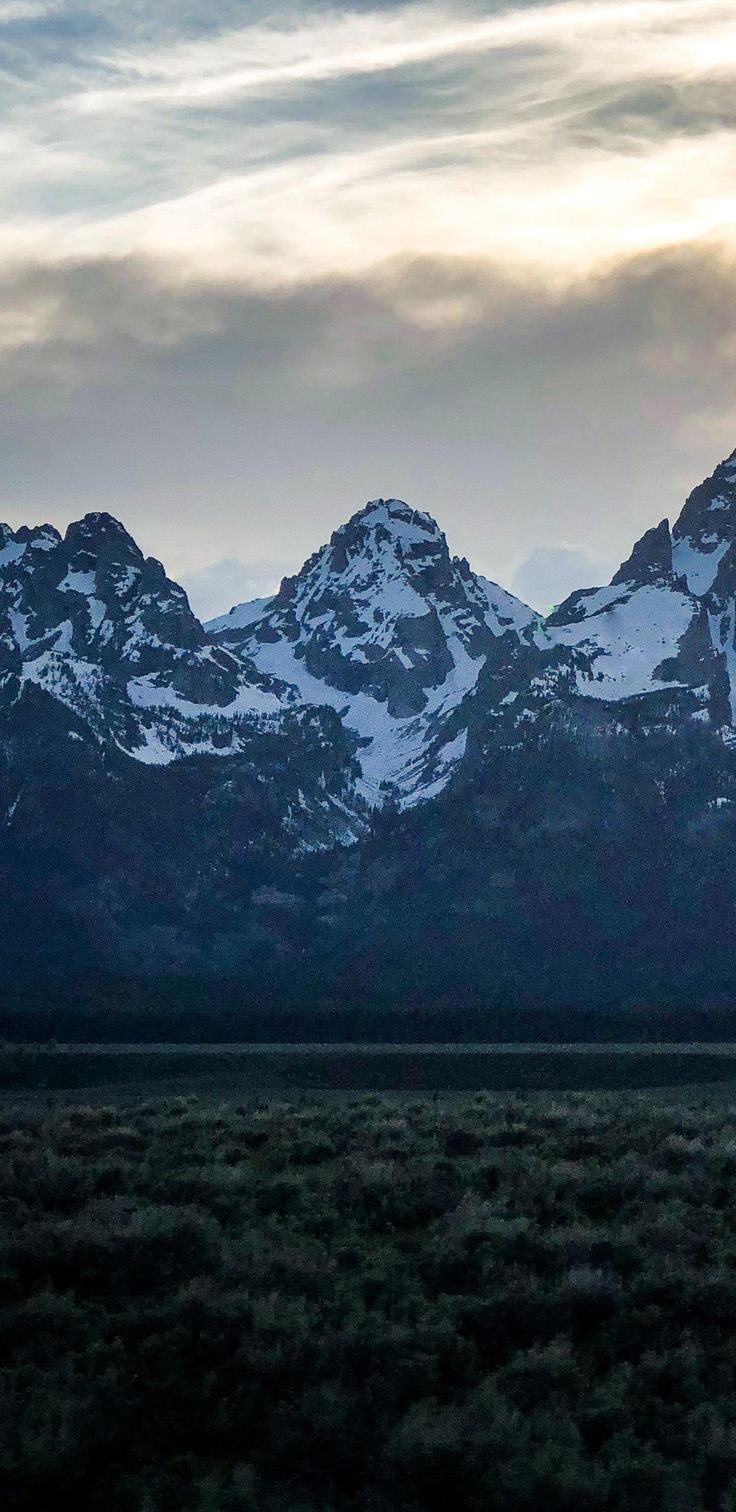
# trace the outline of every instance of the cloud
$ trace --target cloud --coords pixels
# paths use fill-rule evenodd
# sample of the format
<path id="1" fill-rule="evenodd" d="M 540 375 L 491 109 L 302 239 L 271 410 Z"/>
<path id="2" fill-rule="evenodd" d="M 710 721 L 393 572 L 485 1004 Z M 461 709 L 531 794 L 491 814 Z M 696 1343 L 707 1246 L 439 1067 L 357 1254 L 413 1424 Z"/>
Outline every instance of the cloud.
<path id="1" fill-rule="evenodd" d="M 159 257 L 169 274 L 266 285 L 368 269 L 385 258 L 432 257 L 441 249 L 569 281 L 644 251 L 706 237 L 729 241 L 735 220 L 732 180 L 736 32 L 730 0 L 568 0 L 505 8 L 447 3 L 253 10 L 249 25 L 236 24 L 227 4 L 205 28 L 163 7 L 158 20 L 137 8 L 92 8 L 111 33 L 97 50 L 86 34 L 69 35 L 66 53 L 39 28 L 22 54 L 12 53 L 19 86 L 6 90 L 5 129 L 37 166 L 28 180 L 16 175 L 3 183 L 0 258 L 7 262 L 121 255 Z"/>
<path id="2" fill-rule="evenodd" d="M 5 0 L 5 3 L 0 3 L 0 26 L 11 25 L 19 22 L 32 21 L 43 18 L 60 10 L 61 0 Z"/>
<path id="3" fill-rule="evenodd" d="M 289 6 L 170 0 L 128 7 L 106 0 L 48 7 L 0 3 L 0 56 L 5 84 L 0 122 L 0 433 L 4 514 L 63 522 L 87 508 L 113 507 L 174 573 L 195 574 L 215 556 L 251 564 L 300 560 L 370 496 L 400 494 L 437 514 L 457 549 L 492 577 L 509 579 L 535 546 L 554 554 L 568 541 L 605 560 L 621 560 L 645 525 L 678 508 L 682 491 L 736 440 L 733 157 L 736 29 L 730 0 L 541 0 L 534 4 L 293 1 Z"/>
<path id="4" fill-rule="evenodd" d="M 506 583 L 533 549 L 573 542 L 615 567 L 649 523 L 678 512 L 685 491 L 734 446 L 736 429 L 736 266 L 715 247 L 631 260 L 615 272 L 564 291 L 469 259 L 391 261 L 364 278 L 325 278 L 274 292 L 164 279 L 159 265 L 138 259 L 35 268 L 0 280 L 0 332 L 5 338 L 0 436 L 3 465 L 1 513 L 15 523 L 49 518 L 60 527 L 87 509 L 109 507 L 177 577 L 196 573 L 214 559 L 294 568 L 369 497 L 397 495 L 436 515 L 453 548 L 491 578 Z M 233 601 L 263 590 L 256 581 L 232 588 Z M 231 591 L 223 589 L 212 608 L 227 609 Z"/>
<path id="5" fill-rule="evenodd" d="M 193 610 L 201 620 L 205 621 L 226 613 L 234 605 L 258 598 L 270 597 L 277 591 L 281 578 L 294 569 L 293 561 L 270 561 L 247 564 L 234 558 L 224 558 L 196 571 L 182 574 L 181 584 L 186 590 Z"/>
<path id="6" fill-rule="evenodd" d="M 565 0 L 560 3 L 504 9 L 495 15 L 473 14 L 470 7 L 421 4 L 398 5 L 388 10 L 317 12 L 300 21 L 287 16 L 281 26 L 273 16 L 269 25 L 254 24 L 161 49 L 132 50 L 123 48 L 98 60 L 110 74 L 127 76 L 129 83 L 78 93 L 70 103 L 81 112 L 133 109 L 147 103 L 195 106 L 248 93 L 422 65 L 447 58 L 470 58 L 514 49 L 547 47 L 554 56 L 567 58 L 569 71 L 611 82 L 641 76 L 721 72 L 734 62 L 733 14 L 728 0 Z M 656 42 L 657 60 L 650 54 Z"/>
<path id="7" fill-rule="evenodd" d="M 547 614 L 577 588 L 603 585 L 609 581 L 617 565 L 614 560 L 593 552 L 585 547 L 572 547 L 562 544 L 535 548 L 517 569 L 509 585 L 515 594 L 543 614 Z"/>

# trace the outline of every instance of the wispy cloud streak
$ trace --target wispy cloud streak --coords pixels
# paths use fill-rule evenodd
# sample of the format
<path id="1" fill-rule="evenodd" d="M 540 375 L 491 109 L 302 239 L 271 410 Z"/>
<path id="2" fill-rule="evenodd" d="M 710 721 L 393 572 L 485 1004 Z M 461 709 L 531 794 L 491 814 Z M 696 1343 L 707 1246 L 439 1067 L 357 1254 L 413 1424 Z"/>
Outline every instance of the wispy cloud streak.
<path id="1" fill-rule="evenodd" d="M 9 94 L 4 139 L 17 138 L 30 171 L 24 193 L 18 174 L 6 181 L 0 258 L 147 253 L 197 275 L 275 282 L 370 266 L 384 257 L 433 255 L 440 247 L 462 255 L 545 266 L 552 279 L 575 277 L 627 254 L 695 238 L 730 237 L 734 221 L 732 89 L 736 78 L 736 20 L 730 0 L 570 0 L 488 13 L 466 5 L 400 5 L 372 11 L 303 10 L 289 18 L 183 38 L 169 28 L 156 46 L 119 21 L 116 45 L 71 47 L 67 58 L 40 53 L 38 76 Z"/>
<path id="2" fill-rule="evenodd" d="M 341 14 L 332 21 L 320 16 L 304 24 L 286 28 L 253 26 L 228 32 L 217 39 L 153 52 L 119 52 L 99 60 L 114 74 L 129 74 L 131 83 L 79 93 L 71 103 L 81 111 L 123 110 L 141 104 L 204 105 L 251 92 L 265 92 L 279 87 L 412 67 L 420 64 L 518 48 L 544 47 L 573 57 L 581 73 L 590 67 L 603 79 L 720 73 L 736 64 L 736 21 L 731 3 L 720 0 L 598 0 L 581 4 L 570 0 L 533 9 L 514 9 L 493 17 L 478 16 L 461 19 L 450 11 L 418 5 L 374 14 Z"/>
<path id="3" fill-rule="evenodd" d="M 7 0 L 0 5 L 0 26 L 36 20 L 59 11 L 63 0 Z"/>

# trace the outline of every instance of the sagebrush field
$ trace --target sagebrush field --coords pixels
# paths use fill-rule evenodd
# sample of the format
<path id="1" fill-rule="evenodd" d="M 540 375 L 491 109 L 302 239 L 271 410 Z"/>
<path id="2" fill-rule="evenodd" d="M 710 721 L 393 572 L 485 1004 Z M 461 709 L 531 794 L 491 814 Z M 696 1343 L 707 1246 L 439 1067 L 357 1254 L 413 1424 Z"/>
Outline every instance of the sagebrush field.
<path id="1" fill-rule="evenodd" d="M 731 1512 L 736 1505 L 736 1105 L 728 1093 L 685 1092 L 384 1098 L 376 1095 L 220 1104 L 188 1098 L 99 1106 L 7 1110 L 0 1129 L 2 1187 L 1 1470 L 6 1512 L 70 1506 L 81 1512 L 503 1512 Z"/>

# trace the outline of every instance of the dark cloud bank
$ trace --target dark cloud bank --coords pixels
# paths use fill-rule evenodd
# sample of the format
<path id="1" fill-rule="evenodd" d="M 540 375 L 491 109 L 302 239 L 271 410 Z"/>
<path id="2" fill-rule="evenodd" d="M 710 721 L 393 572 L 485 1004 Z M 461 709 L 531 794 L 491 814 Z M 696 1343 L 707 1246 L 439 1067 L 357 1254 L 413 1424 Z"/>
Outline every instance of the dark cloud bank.
<path id="1" fill-rule="evenodd" d="M 449 258 L 380 267 L 363 280 L 333 278 L 266 293 L 226 285 L 176 284 L 142 261 L 102 261 L 27 271 L 3 280 L 0 319 L 8 338 L 2 367 L 3 514 L 12 521 L 49 519 L 60 525 L 91 507 L 119 512 L 146 548 L 183 574 L 228 557 L 253 565 L 252 581 L 264 581 L 259 564 L 295 565 L 369 496 L 397 494 L 438 516 L 454 548 L 487 572 L 523 584 L 522 562 L 536 549 L 586 551 L 603 564 L 627 555 L 632 537 L 680 504 L 684 492 L 736 444 L 734 263 L 702 246 L 632 261 L 611 274 L 557 295 L 491 267 Z M 235 598 L 232 567 L 222 602 L 223 609 Z"/>

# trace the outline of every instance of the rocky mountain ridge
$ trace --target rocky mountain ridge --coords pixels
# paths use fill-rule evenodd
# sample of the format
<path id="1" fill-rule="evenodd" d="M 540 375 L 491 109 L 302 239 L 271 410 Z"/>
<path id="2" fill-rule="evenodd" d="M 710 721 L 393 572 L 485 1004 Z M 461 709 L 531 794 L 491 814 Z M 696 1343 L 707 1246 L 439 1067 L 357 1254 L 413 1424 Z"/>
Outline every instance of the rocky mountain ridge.
<path id="1" fill-rule="evenodd" d="M 681 722 L 705 722 L 730 742 L 736 712 L 736 453 L 690 495 L 672 531 L 666 519 L 645 533 L 607 587 L 578 590 L 544 620 L 501 588 L 475 575 L 465 561 L 450 557 L 445 538 L 433 520 L 397 500 L 371 502 L 269 600 L 240 605 L 207 626 L 219 644 L 244 653 L 263 675 L 281 677 L 304 703 L 329 703 L 359 740 L 363 795 L 374 804 L 389 790 L 403 807 L 439 794 L 465 759 L 469 731 L 481 724 L 489 739 L 502 728 L 504 750 L 514 729 L 521 739 L 542 714 L 589 729 L 595 721 L 610 734 L 633 719 L 672 729 Z"/>
<path id="2" fill-rule="evenodd" d="M 330 995 L 343 1002 L 359 989 L 388 1003 L 413 996 L 597 1002 L 612 978 L 621 997 L 690 991 L 698 1002 L 736 973 L 736 909 L 729 892 L 736 847 L 736 453 L 691 494 L 672 529 L 666 520 L 645 533 L 607 587 L 577 590 L 545 620 L 451 554 L 439 526 L 398 499 L 374 500 L 352 517 L 270 600 L 240 606 L 204 627 L 193 615 L 185 594 L 109 514 L 89 514 L 61 536 L 51 527 L 0 529 L 0 961 L 10 979 L 22 972 L 123 972 L 135 977 L 228 976 L 256 994 Z M 19 913 L 39 923 L 32 933 L 18 928 Z"/>
<path id="3" fill-rule="evenodd" d="M 595 701 L 599 719 L 611 730 L 627 708 L 646 718 L 708 722 L 728 742 L 736 715 L 736 461 L 732 455 L 691 495 L 672 531 L 666 520 L 646 532 L 607 587 L 577 590 L 544 621 L 505 590 L 474 573 L 465 559 L 451 558 L 444 534 L 430 517 L 395 499 L 369 501 L 269 599 L 241 605 L 203 627 L 194 616 L 184 592 L 153 558 L 145 558 L 120 522 L 101 512 L 70 525 L 63 539 L 52 526 L 0 528 L 0 700 L 7 711 L 32 684 L 69 709 L 96 740 L 110 743 L 136 761 L 159 766 L 194 755 L 230 757 L 251 747 L 258 734 L 271 735 L 287 720 L 293 732 L 305 710 L 333 741 L 337 724 L 357 774 L 337 796 L 355 807 L 355 824 L 341 825 L 343 840 L 360 834 L 363 808 L 394 799 L 403 807 L 439 795 L 465 759 L 469 729 L 479 726 L 523 735 L 543 711 L 590 724 L 579 700 Z M 339 836 L 326 827 L 326 844 Z"/>

